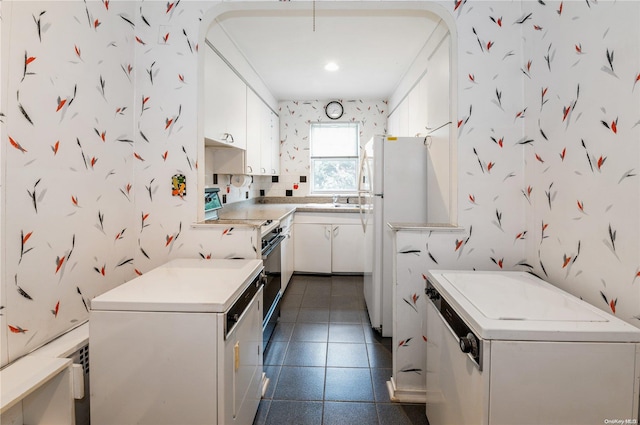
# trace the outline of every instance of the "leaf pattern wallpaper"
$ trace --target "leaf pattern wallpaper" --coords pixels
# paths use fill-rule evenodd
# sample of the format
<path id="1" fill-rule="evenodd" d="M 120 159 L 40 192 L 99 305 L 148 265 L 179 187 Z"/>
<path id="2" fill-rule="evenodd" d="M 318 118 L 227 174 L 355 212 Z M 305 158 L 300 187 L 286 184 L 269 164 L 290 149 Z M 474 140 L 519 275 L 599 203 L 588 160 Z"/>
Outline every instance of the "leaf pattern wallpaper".
<path id="1" fill-rule="evenodd" d="M 0 301 L 0 364 L 14 360 L 87 319 L 91 298 L 176 257 L 218 258 L 255 256 L 255 233 L 237 228 L 191 226 L 197 218 L 198 126 L 198 53 L 202 21 L 215 3 L 202 1 L 2 1 L 2 109 L 2 281 Z M 527 269 L 638 326 L 640 312 L 639 183 L 640 75 L 638 30 L 640 19 L 638 2 L 582 1 L 518 2 L 451 0 L 439 2 L 455 19 L 459 41 L 458 100 L 458 173 L 459 221 L 465 231 L 454 233 L 401 232 L 398 236 L 398 250 L 416 249 L 421 252 L 398 255 L 399 315 L 405 332 L 396 339 L 396 375 L 421 380 L 423 332 L 415 317 L 423 313 L 423 270 L 437 268 Z M 187 196 L 171 197 L 171 176 L 185 175 Z M 283 148 L 281 168 L 300 170 Z"/>
<path id="2" fill-rule="evenodd" d="M 281 171 L 278 183 L 273 183 L 266 192 L 266 196 L 285 196 L 287 190 L 292 190 L 293 196 L 308 196 L 310 189 L 309 183 L 302 183 L 295 189 L 293 184 L 300 182 L 300 176 L 306 176 L 308 182 L 310 166 L 309 159 L 309 125 L 313 122 L 329 122 L 324 110 L 325 106 L 331 100 L 283 101 L 279 102 L 280 131 L 281 147 Z M 385 134 L 388 111 L 387 102 L 357 99 L 343 99 L 342 103 L 344 107 L 344 115 L 337 122 L 360 122 L 360 145 L 364 146 L 375 134 Z"/>
<path id="3" fill-rule="evenodd" d="M 459 157 L 459 222 L 465 232 L 398 232 L 396 240 L 397 263 L 396 314 L 394 341 L 394 382 L 399 391 L 424 391 L 426 334 L 424 289 L 427 269 L 526 270 L 635 326 L 640 326 L 640 184 L 637 177 L 640 170 L 640 12 L 639 2 L 559 1 L 498 3 L 462 1 L 448 4 L 456 20 L 459 43 L 458 153 Z"/>

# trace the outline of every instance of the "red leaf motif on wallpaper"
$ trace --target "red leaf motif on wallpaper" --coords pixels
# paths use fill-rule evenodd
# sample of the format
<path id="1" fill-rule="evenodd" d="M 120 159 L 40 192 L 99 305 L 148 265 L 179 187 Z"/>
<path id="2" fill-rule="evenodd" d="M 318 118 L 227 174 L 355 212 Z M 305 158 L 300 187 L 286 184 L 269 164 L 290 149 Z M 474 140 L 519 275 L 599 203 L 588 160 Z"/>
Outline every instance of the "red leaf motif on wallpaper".
<path id="1" fill-rule="evenodd" d="M 168 117 L 165 121 L 166 125 L 165 123 L 165 130 L 169 128 L 171 125 L 173 121 L 173 118 L 169 119 Z"/>
<path id="2" fill-rule="evenodd" d="M 77 47 L 79 46 L 75 45 L 74 46 L 75 53 L 78 58 L 81 58 L 81 50 Z"/>
<path id="3" fill-rule="evenodd" d="M 166 33 L 163 37 L 164 44 L 165 43 L 167 43 L 170 35 L 170 33 Z"/>
<path id="4" fill-rule="evenodd" d="M 28 233 L 22 237 L 22 245 L 25 245 L 28 240 L 29 240 L 33 233 L 34 232 L 30 232 Z"/>
<path id="5" fill-rule="evenodd" d="M 565 253 L 563 256 L 563 264 L 562 268 L 566 268 L 570 261 L 571 261 L 571 257 L 570 256 L 568 257 Z"/>
<path id="6" fill-rule="evenodd" d="M 9 330 L 13 333 L 25 333 L 29 330 L 28 329 L 24 329 L 19 326 L 16 326 L 8 325 Z"/>
<path id="7" fill-rule="evenodd" d="M 94 130 L 95 132 L 102 141 L 105 142 L 106 138 L 106 131 L 104 131 L 100 132 L 98 129 L 94 128 Z"/>
<path id="8" fill-rule="evenodd" d="M 617 299 L 610 301 L 609 305 L 614 315 L 616 312 Z"/>
<path id="9" fill-rule="evenodd" d="M 536 160 L 540 162 L 540 163 L 544 163 L 544 161 L 536 152 L 535 156 Z"/>
<path id="10" fill-rule="evenodd" d="M 232 230 L 233 232 L 234 227 L 233 227 L 225 229 L 222 233 L 221 236 L 230 235 L 231 235 Z"/>
<path id="11" fill-rule="evenodd" d="M 457 240 L 456 238 L 455 245 L 455 251 L 458 251 L 460 249 L 464 242 L 464 240 Z"/>
<path id="12" fill-rule="evenodd" d="M 565 147 L 560 154 L 561 160 L 564 161 L 566 153 L 566 147 Z"/>
<path id="13" fill-rule="evenodd" d="M 60 304 L 60 301 L 58 301 L 55 306 L 53 310 L 51 310 L 51 314 L 52 313 L 56 319 L 59 311 Z"/>
<path id="14" fill-rule="evenodd" d="M 139 154 L 134 152 L 134 157 L 139 160 L 144 162 L 145 161 Z"/>
<path id="15" fill-rule="evenodd" d="M 544 28 L 542 27 L 534 24 L 534 30 L 539 31 L 540 31 Z"/>
<path id="16" fill-rule="evenodd" d="M 577 44 L 575 46 L 576 53 L 581 54 L 582 54 L 582 48 L 581 43 Z"/>
<path id="17" fill-rule="evenodd" d="M 398 347 L 403 347 L 409 346 L 409 342 L 414 338 L 412 337 L 411 337 L 404 340 L 400 341 L 398 345 Z"/>
<path id="18" fill-rule="evenodd" d="M 178 76 L 179 80 L 183 83 L 185 82 L 184 80 L 184 76 L 182 74 L 178 74 Z"/>
<path id="19" fill-rule="evenodd" d="M 168 1 L 167 6 L 166 13 L 168 14 L 172 9 L 175 5 L 175 3 L 169 3 Z"/>
<path id="20" fill-rule="evenodd" d="M 425 274 L 421 274 L 422 278 L 422 279 L 426 281 L 427 280 L 427 276 Z"/>
<path id="21" fill-rule="evenodd" d="M 526 239 L 526 237 L 527 231 L 524 231 L 517 234 L 514 240 L 514 242 L 518 240 L 522 240 Z"/>
<path id="22" fill-rule="evenodd" d="M 597 162 L 597 168 L 600 170 L 607 158 L 607 157 L 600 156 L 600 157 Z"/>
<path id="23" fill-rule="evenodd" d="M 134 269 L 134 272 L 139 276 L 141 276 L 143 273 L 137 269 Z"/>
<path id="24" fill-rule="evenodd" d="M 461 5 L 463 1 L 464 0 L 455 0 L 454 9 L 455 12 Z"/>
<path id="25" fill-rule="evenodd" d="M 58 103 L 57 106 L 56 112 L 60 111 L 63 108 L 67 101 L 67 99 L 62 99 L 59 97 L 58 96 L 57 103 Z"/>
<path id="26" fill-rule="evenodd" d="M 166 242 L 165 247 L 169 245 L 172 241 L 174 237 L 174 236 L 167 235 L 166 238 Z"/>
<path id="27" fill-rule="evenodd" d="M 489 173 L 494 166 L 495 166 L 495 163 L 491 162 L 490 161 L 487 165 L 487 171 L 489 171 Z"/>
<path id="28" fill-rule="evenodd" d="M 633 89 L 631 90 L 634 90 L 636 85 L 640 80 L 640 74 L 639 72 L 635 78 L 633 86 Z"/>
<path id="29" fill-rule="evenodd" d="M 71 198 L 72 204 L 77 207 L 79 207 L 78 201 L 78 197 L 77 199 L 76 197 L 72 195 Z"/>
<path id="30" fill-rule="evenodd" d="M 92 157 L 90 163 L 91 167 L 93 168 L 97 162 L 99 160 L 95 157 Z"/>
<path id="31" fill-rule="evenodd" d="M 558 15 L 561 15 L 563 11 L 563 2 L 561 2 L 557 11 Z"/>
<path id="32" fill-rule="evenodd" d="M 57 257 L 56 260 L 56 267 L 55 274 L 57 274 L 61 268 L 64 262 L 66 257 L 64 256 L 60 257 Z"/>
<path id="33" fill-rule="evenodd" d="M 425 343 L 426 342 L 428 341 L 428 340 L 426 336 L 424 334 L 422 337 Z"/>
<path id="34" fill-rule="evenodd" d="M 470 81 L 475 83 L 475 76 L 472 74 L 468 74 L 468 77 Z"/>
<path id="35" fill-rule="evenodd" d="M 162 155 L 163 160 L 166 161 L 168 155 L 168 151 L 165 151 Z"/>
<path id="36" fill-rule="evenodd" d="M 564 122 L 566 119 L 571 109 L 571 106 L 568 106 L 563 108 L 563 117 L 562 121 Z"/>
<path id="37" fill-rule="evenodd" d="M 617 132 L 618 118 L 617 118 L 609 124 L 606 121 L 602 120 L 601 122 L 603 125 L 604 126 L 609 129 L 615 134 L 617 134 Z"/>
<path id="38" fill-rule="evenodd" d="M 94 29 L 98 28 L 97 27 L 101 25 L 101 23 L 97 18 L 94 22 L 93 27 L 94 25 Z"/>
<path id="39" fill-rule="evenodd" d="M 493 47 L 494 43 L 493 41 L 489 41 L 486 46 L 487 51 L 488 51 Z"/>
<path id="40" fill-rule="evenodd" d="M 107 11 L 109 8 L 109 0 L 103 0 L 103 2 Z"/>
<path id="41" fill-rule="evenodd" d="M 525 116 L 525 113 L 527 108 L 526 108 L 521 111 L 520 111 L 515 115 L 515 119 L 522 118 L 526 117 Z"/>
<path id="42" fill-rule="evenodd" d="M 578 209 L 582 212 L 584 213 L 584 204 L 580 201 L 578 199 L 577 203 Z"/>
<path id="43" fill-rule="evenodd" d="M 136 35 L 135 39 L 139 44 L 146 45 L 146 43 L 137 36 Z"/>
<path id="44" fill-rule="evenodd" d="M 28 151 L 25 149 L 17 142 L 12 138 L 9 135 L 9 141 L 12 146 L 16 149 L 20 150 L 21 152 L 25 153 Z"/>
<path id="45" fill-rule="evenodd" d="M 59 149 L 59 141 L 55 141 L 57 142 L 53 145 L 51 147 L 54 154 L 55 155 L 56 155 Z"/>
<path id="46" fill-rule="evenodd" d="M 36 60 L 36 57 L 27 57 L 29 58 L 25 58 L 25 66 L 29 65 L 31 63 L 35 60 Z"/>

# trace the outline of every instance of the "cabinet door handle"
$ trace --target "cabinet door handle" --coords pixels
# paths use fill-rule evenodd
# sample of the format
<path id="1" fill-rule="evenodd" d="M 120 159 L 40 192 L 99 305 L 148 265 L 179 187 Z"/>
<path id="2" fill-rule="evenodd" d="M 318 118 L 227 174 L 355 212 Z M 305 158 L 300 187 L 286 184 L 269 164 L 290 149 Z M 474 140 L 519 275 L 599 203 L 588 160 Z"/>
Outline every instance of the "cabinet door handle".
<path id="1" fill-rule="evenodd" d="M 234 139 L 231 133 L 224 133 L 223 139 L 224 137 L 225 142 L 232 143 L 234 143 Z"/>
<path id="2" fill-rule="evenodd" d="M 247 166 L 248 170 L 249 175 L 250 174 L 253 173 L 252 166 Z"/>
<path id="3" fill-rule="evenodd" d="M 325 236 L 327 240 L 330 240 L 331 238 L 331 228 L 330 226 L 326 226 L 325 229 Z"/>
<path id="4" fill-rule="evenodd" d="M 339 227 L 337 226 L 333 228 L 333 236 L 334 238 L 338 236 L 339 231 Z"/>
<path id="5" fill-rule="evenodd" d="M 265 168 L 261 168 L 261 172 L 264 173 L 266 173 L 266 169 Z"/>

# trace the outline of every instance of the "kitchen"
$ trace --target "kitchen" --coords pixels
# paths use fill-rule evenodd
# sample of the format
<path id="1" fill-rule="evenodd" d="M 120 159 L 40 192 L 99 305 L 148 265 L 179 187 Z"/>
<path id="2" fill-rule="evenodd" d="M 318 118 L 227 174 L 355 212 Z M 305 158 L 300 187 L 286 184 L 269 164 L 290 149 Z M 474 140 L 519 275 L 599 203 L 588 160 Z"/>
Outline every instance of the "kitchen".
<path id="1" fill-rule="evenodd" d="M 48 3 L 3 2 L 2 67 L 3 157 L 2 361 L 3 366 L 89 318 L 84 304 L 96 296 L 176 257 L 227 257 L 229 244 L 244 238 L 239 228 L 224 238 L 211 229 L 192 228 L 200 210 L 196 172 L 203 167 L 199 150 L 197 53 L 205 46 L 198 29 L 210 3 L 191 2 L 169 3 L 100 2 L 54 7 Z M 400 246 L 411 246 L 436 259 L 439 268 L 504 270 L 530 268 L 551 282 L 638 327 L 639 296 L 638 209 L 640 198 L 638 187 L 638 44 L 638 11 L 636 3 L 575 2 L 515 3 L 491 2 L 440 2 L 454 20 L 458 35 L 458 161 L 457 221 L 465 233 L 405 232 Z M 174 174 L 186 175 L 187 195 L 181 198 L 168 195 L 169 179 Z M 412 270 L 434 268 L 420 257 L 406 257 Z M 282 191 L 292 190 L 297 180 L 279 183 Z M 247 248 L 234 255 L 254 255 Z"/>

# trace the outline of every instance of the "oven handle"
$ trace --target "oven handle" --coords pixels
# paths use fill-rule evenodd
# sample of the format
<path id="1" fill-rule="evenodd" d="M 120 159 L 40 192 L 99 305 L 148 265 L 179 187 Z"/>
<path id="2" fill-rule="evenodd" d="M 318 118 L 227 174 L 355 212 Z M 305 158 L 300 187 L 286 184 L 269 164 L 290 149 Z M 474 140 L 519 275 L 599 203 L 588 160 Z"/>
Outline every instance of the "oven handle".
<path id="1" fill-rule="evenodd" d="M 262 259 L 264 260 L 275 248 L 279 246 L 281 242 L 285 239 L 285 235 L 280 234 L 276 237 L 274 242 L 269 246 L 267 250 L 262 252 Z"/>

